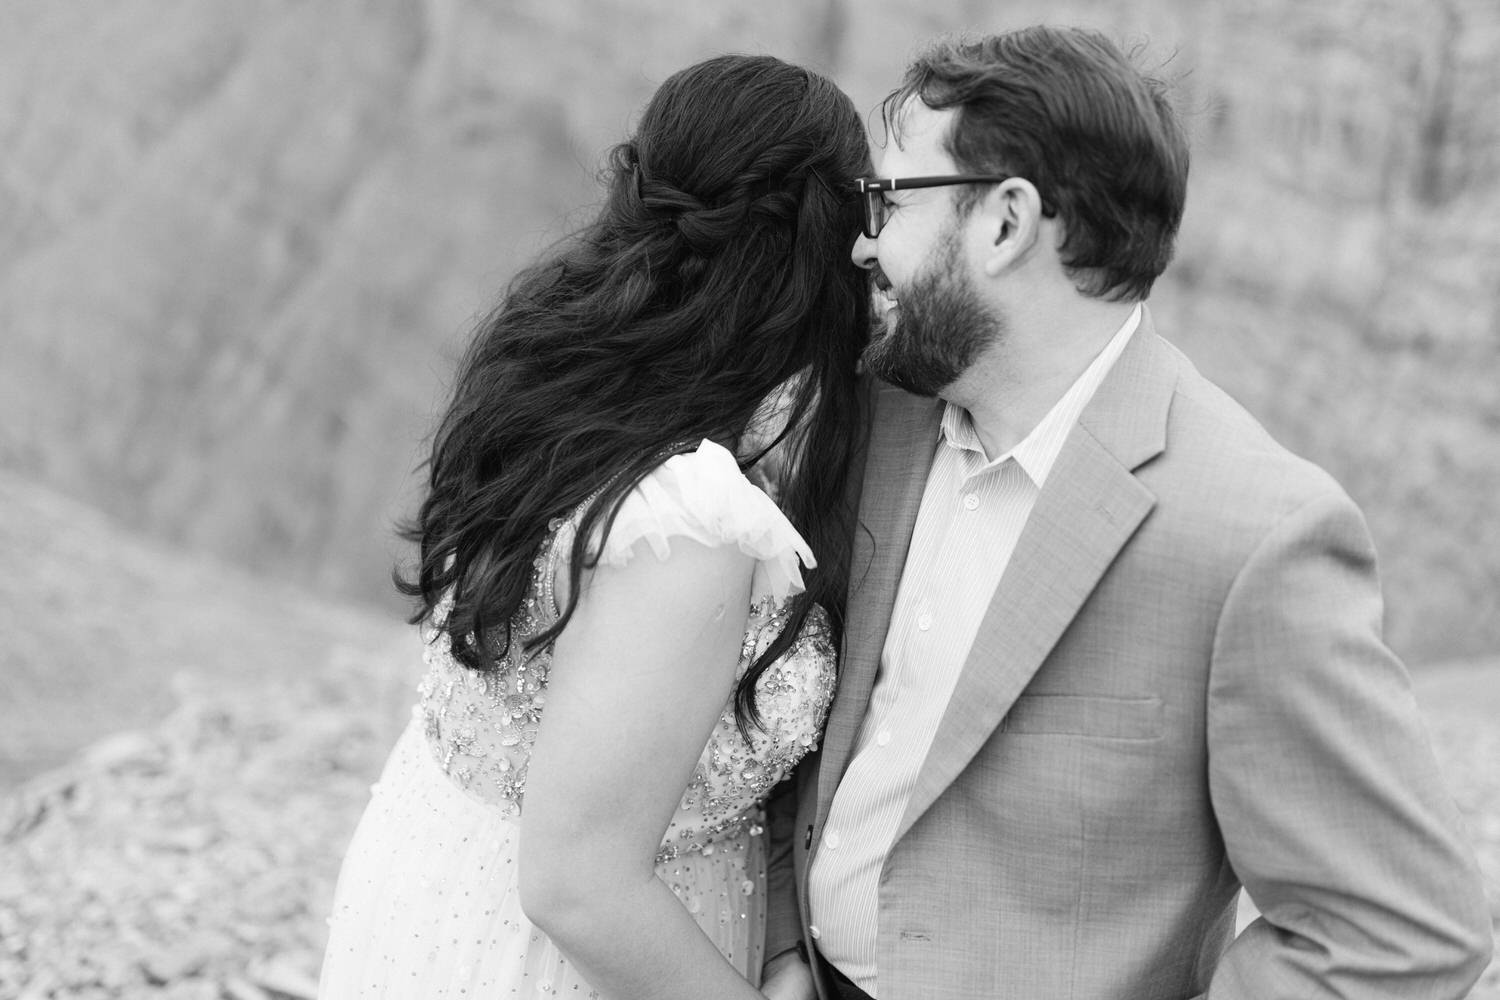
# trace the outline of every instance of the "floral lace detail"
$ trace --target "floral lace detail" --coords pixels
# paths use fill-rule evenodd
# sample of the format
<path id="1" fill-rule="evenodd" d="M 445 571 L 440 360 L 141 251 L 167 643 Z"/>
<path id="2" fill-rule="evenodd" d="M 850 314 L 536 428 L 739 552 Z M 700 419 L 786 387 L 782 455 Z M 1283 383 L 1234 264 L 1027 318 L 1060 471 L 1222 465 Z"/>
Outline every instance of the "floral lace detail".
<path id="1" fill-rule="evenodd" d="M 527 652 L 525 640 L 545 630 L 556 618 L 551 592 L 552 546 L 546 544 L 534 565 L 532 587 L 511 621 L 512 642 L 496 671 L 478 671 L 466 667 L 453 656 L 450 635 L 441 628 L 451 608 L 451 598 L 443 598 L 433 612 L 434 629 L 427 636 L 423 657 L 427 671 L 418 687 L 427 740 L 443 770 L 466 792 L 497 807 L 507 816 L 519 815 L 529 761 L 546 698 L 545 692 L 552 656 L 550 645 Z"/>
<path id="2" fill-rule="evenodd" d="M 797 639 L 756 681 L 756 702 L 764 728 L 749 726 L 749 741 L 739 731 L 732 701 L 717 723 L 656 857 L 659 864 L 670 860 L 683 850 L 712 854 L 718 844 L 744 833 L 759 836 L 760 802 L 818 742 L 822 725 L 832 700 L 835 683 L 835 654 L 824 609 L 815 606 L 810 612 Z M 752 605 L 736 676 L 742 676 L 753 661 L 781 635 L 790 615 L 790 600 L 778 603 L 768 596 Z"/>
<path id="3" fill-rule="evenodd" d="M 521 814 L 528 763 L 545 703 L 552 648 L 524 649 L 526 640 L 551 626 L 557 615 L 551 584 L 559 552 L 571 545 L 570 521 L 556 522 L 534 565 L 532 587 L 511 622 L 512 643 L 498 669 L 487 673 L 466 668 L 453 657 L 449 635 L 439 628 L 430 633 L 424 655 L 428 670 L 418 690 L 429 748 L 446 774 L 463 790 L 512 818 Z M 756 681 L 756 702 L 763 726 L 749 726 L 749 740 L 739 732 L 732 699 L 721 715 L 664 838 L 657 862 L 666 863 L 686 850 L 711 855 L 718 848 L 760 833 L 760 804 L 766 795 L 817 743 L 834 692 L 836 659 L 825 612 L 814 606 L 794 643 Z M 781 635 L 789 619 L 791 602 L 764 596 L 751 605 L 736 677 Z M 433 615 L 440 625 L 450 605 L 442 601 Z"/>

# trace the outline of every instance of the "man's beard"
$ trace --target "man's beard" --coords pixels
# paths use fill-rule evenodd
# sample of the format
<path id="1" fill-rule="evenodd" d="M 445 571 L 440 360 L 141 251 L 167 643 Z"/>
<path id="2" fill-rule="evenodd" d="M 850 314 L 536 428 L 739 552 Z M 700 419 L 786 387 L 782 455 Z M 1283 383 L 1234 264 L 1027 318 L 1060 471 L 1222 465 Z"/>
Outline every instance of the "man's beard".
<path id="1" fill-rule="evenodd" d="M 869 372 L 897 387 L 919 396 L 935 397 L 961 375 L 1004 328 L 1001 317 L 980 300 L 970 278 L 960 265 L 957 234 L 951 231 L 945 235 L 934 265 L 920 274 L 898 298 L 894 330 L 881 317 L 874 320 L 876 328 L 863 357 Z"/>

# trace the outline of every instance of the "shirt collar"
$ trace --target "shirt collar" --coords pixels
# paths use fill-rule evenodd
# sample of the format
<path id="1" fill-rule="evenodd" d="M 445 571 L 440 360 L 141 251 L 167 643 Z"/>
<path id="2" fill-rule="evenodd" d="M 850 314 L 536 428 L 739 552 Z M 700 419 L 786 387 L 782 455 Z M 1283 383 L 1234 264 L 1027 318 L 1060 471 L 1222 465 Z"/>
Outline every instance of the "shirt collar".
<path id="1" fill-rule="evenodd" d="M 967 409 L 951 403 L 946 404 L 941 423 L 941 438 L 948 446 L 966 452 L 972 452 L 981 464 L 971 475 L 988 471 L 1013 458 L 1039 489 L 1043 486 L 1071 429 L 1139 326 L 1143 308 L 1138 302 L 1124 323 L 1068 390 L 1024 439 L 1007 452 L 989 461 L 984 460 L 984 450 Z"/>

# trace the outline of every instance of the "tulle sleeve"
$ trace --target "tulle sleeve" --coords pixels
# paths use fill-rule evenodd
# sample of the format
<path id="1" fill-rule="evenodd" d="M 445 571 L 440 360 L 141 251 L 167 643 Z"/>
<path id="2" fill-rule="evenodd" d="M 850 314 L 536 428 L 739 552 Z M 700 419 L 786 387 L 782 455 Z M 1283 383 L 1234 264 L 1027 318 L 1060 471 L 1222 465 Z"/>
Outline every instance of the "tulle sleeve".
<path id="1" fill-rule="evenodd" d="M 589 549 L 598 552 L 600 565 L 621 566 L 630 560 L 635 543 L 645 539 L 659 560 L 671 555 L 670 539 L 681 536 L 706 545 L 732 544 L 759 561 L 757 597 L 768 593 L 778 601 L 804 590 L 799 563 L 811 569 L 816 564 L 810 548 L 775 503 L 743 475 L 730 451 L 705 439 L 696 451 L 671 457 L 643 479 L 624 501 L 601 549 L 596 542 Z"/>

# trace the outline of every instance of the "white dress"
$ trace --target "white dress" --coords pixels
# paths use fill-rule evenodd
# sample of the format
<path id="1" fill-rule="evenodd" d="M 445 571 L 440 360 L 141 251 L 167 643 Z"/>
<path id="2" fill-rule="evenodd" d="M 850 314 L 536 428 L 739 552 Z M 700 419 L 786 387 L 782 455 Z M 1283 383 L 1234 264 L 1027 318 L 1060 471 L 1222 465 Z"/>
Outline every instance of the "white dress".
<path id="1" fill-rule="evenodd" d="M 394 748 L 348 849 L 338 881 L 319 991 L 322 998 L 601 997 L 522 911 L 517 890 L 517 859 L 528 758 L 544 714 L 551 648 L 522 652 L 523 640 L 546 629 L 558 616 L 552 584 L 565 567 L 581 508 L 572 518 L 555 520 L 538 556 L 528 597 L 511 621 L 514 639 L 501 670 L 490 674 L 469 670 L 453 659 L 445 632 L 430 634 L 424 657 L 427 667 L 411 722 Z M 769 792 L 816 743 L 834 692 L 835 657 L 821 609 L 814 608 L 795 644 L 756 683 L 756 703 L 765 725 L 746 742 L 737 727 L 731 698 L 709 740 L 657 854 L 656 871 L 736 969 L 757 984 L 763 959 L 765 859 L 761 804 Z M 651 473 L 624 502 L 600 554 L 602 564 L 622 565 L 639 539 L 664 559 L 675 536 L 710 544 L 733 544 L 757 559 L 739 672 L 778 636 L 786 621 L 788 598 L 802 589 L 798 560 L 813 565 L 806 544 L 772 501 L 745 478 L 728 451 L 705 440 L 696 452 L 672 457 Z"/>

